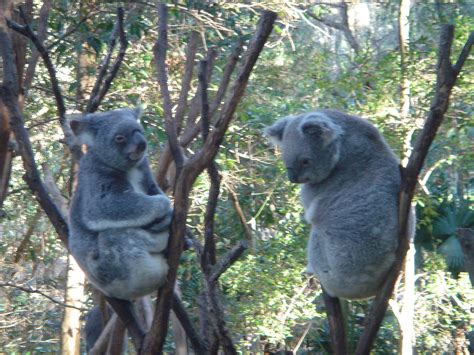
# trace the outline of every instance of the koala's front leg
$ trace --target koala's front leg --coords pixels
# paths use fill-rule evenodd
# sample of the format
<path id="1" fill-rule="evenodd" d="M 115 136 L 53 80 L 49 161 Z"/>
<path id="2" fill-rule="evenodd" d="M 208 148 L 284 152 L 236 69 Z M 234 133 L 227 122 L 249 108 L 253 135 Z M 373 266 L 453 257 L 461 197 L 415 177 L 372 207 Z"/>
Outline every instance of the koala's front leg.
<path id="1" fill-rule="evenodd" d="M 94 203 L 83 206 L 83 221 L 88 228 L 94 231 L 100 232 L 108 229 L 134 227 L 142 227 L 150 224 L 156 220 L 164 218 L 169 214 L 170 208 L 170 200 L 164 195 L 147 196 L 147 195 L 130 191 L 119 193 L 111 193 L 104 196 L 99 199 L 95 199 Z"/>

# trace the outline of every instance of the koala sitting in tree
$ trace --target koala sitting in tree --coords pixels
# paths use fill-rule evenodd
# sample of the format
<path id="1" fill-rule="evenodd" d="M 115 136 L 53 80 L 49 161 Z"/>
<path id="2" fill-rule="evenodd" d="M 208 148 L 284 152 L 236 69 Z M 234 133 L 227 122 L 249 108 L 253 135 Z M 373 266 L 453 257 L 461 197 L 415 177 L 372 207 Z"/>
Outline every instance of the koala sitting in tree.
<path id="1" fill-rule="evenodd" d="M 311 233 L 308 247 L 309 271 L 314 273 L 330 296 L 348 299 L 361 299 L 374 296 L 381 287 L 389 270 L 395 259 L 395 252 L 398 245 L 398 201 L 401 179 L 398 160 L 376 128 L 363 119 L 332 110 L 319 110 L 314 112 L 282 118 L 264 131 L 281 149 L 289 180 L 294 183 L 302 184 L 301 198 L 305 211 L 305 218 L 311 225 Z M 411 234 L 415 230 L 410 226 Z"/>
<path id="2" fill-rule="evenodd" d="M 157 289 L 165 280 L 168 270 L 168 266 L 163 254 L 168 242 L 168 230 L 171 218 L 170 201 L 157 185 L 152 175 L 146 155 L 147 145 L 142 128 L 138 121 L 140 116 L 140 110 L 122 109 L 102 113 L 90 114 L 69 120 L 70 126 L 79 143 L 87 145 L 87 152 L 80 160 L 77 184 L 70 211 L 70 235 L 69 242 L 70 250 L 92 283 L 107 296 L 127 300 L 148 294 Z"/>

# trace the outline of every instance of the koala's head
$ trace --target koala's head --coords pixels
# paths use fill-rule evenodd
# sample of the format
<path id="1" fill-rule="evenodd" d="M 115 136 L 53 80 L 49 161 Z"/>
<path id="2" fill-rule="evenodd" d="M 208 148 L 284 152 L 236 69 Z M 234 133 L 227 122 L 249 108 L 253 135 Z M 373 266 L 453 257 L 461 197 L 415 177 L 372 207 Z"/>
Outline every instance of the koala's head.
<path id="1" fill-rule="evenodd" d="M 339 159 L 339 155 L 341 136 L 343 132 L 342 128 L 337 124 L 328 116 L 321 112 L 313 112 L 296 116 L 284 117 L 265 129 L 265 135 L 269 136 L 273 142 L 281 148 L 284 162 L 287 170 L 289 180 L 294 183 L 308 183 L 313 184 L 318 183 L 327 178 Z"/>
<path id="2" fill-rule="evenodd" d="M 87 145 L 87 154 L 92 154 L 105 164 L 109 166 L 117 169 L 126 171 L 132 168 L 142 161 L 146 153 L 147 144 L 144 136 L 143 129 L 139 122 L 141 113 L 141 109 L 121 109 L 101 113 L 87 114 L 81 117 L 69 119 L 69 124 L 79 143 Z"/>

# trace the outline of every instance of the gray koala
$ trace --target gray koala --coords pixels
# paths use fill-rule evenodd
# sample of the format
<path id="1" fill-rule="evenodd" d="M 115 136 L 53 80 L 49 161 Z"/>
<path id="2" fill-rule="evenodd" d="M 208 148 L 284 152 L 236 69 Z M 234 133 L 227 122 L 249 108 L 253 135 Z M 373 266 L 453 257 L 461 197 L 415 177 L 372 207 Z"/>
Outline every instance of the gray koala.
<path id="1" fill-rule="evenodd" d="M 70 126 L 80 144 L 87 144 L 87 152 L 80 161 L 77 185 L 70 209 L 70 235 L 69 242 L 70 250 L 92 283 L 107 296 L 126 300 L 149 294 L 158 288 L 165 280 L 168 270 L 168 266 L 163 254 L 168 242 L 168 229 L 171 218 L 170 201 L 157 185 L 152 175 L 146 155 L 147 144 L 139 120 L 140 110 L 122 109 L 102 113 L 88 114 L 79 118 L 70 119 Z"/>
<path id="2" fill-rule="evenodd" d="M 371 297 L 377 293 L 395 259 L 395 252 L 398 245 L 398 201 L 401 179 L 398 160 L 376 128 L 363 119 L 332 110 L 319 110 L 314 112 L 282 118 L 264 131 L 281 149 L 289 180 L 294 183 L 302 184 L 301 195 L 306 221 L 311 224 L 311 234 L 308 246 L 308 271 L 314 272 L 329 295 L 349 299 L 361 299 Z"/>

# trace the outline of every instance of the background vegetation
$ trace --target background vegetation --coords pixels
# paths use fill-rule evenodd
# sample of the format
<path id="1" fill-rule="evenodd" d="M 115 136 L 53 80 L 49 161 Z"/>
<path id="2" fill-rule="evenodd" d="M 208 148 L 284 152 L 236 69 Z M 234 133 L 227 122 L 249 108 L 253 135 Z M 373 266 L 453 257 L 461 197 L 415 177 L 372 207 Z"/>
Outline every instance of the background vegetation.
<path id="1" fill-rule="evenodd" d="M 218 253 L 222 254 L 239 240 L 248 239 L 250 248 L 222 277 L 222 292 L 229 330 L 238 348 L 245 352 L 296 350 L 313 353 L 329 351 L 328 329 L 318 283 L 305 276 L 305 248 L 309 227 L 303 222 L 297 187 L 287 181 L 284 168 L 276 152 L 262 136 L 262 129 L 279 117 L 318 108 L 333 108 L 363 116 L 378 126 L 395 151 L 403 158 L 409 150 L 412 135 L 421 127 L 432 97 L 439 25 L 448 22 L 457 25 L 453 52 L 458 53 L 474 25 L 474 5 L 469 2 L 412 4 L 410 15 L 410 35 L 407 55 L 402 59 L 398 34 L 399 2 L 355 2 L 343 7 L 304 1 L 226 2 L 179 1 L 170 5 L 169 85 L 172 92 L 178 93 L 185 56 L 185 47 L 190 29 L 196 29 L 207 36 L 198 44 L 203 47 L 215 46 L 218 52 L 215 75 L 220 76 L 227 56 L 236 40 L 249 38 L 261 9 L 277 10 L 279 18 L 271 38 L 257 64 L 217 161 L 223 179 L 216 223 Z M 457 342 L 470 337 L 472 345 L 474 292 L 465 271 L 455 228 L 473 228 L 472 197 L 472 158 L 474 78 L 474 61 L 467 62 L 451 99 L 451 107 L 428 157 L 416 200 L 418 215 L 416 247 L 415 349 L 420 353 L 454 352 Z M 39 290 L 58 301 L 64 297 L 68 255 L 22 178 L 23 168 L 18 156 L 14 161 L 0 226 L 0 348 L 9 353 L 58 351 L 63 306 L 34 291 Z M 101 110 L 142 105 L 146 108 L 143 121 L 150 144 L 151 162 L 156 164 L 165 143 L 162 106 L 153 63 L 152 48 L 157 36 L 155 4 L 144 2 L 123 3 L 129 47 L 121 69 L 102 105 Z M 95 62 L 102 57 L 115 20 L 116 3 L 62 1 L 52 1 L 46 42 L 59 72 L 60 83 L 67 100 L 68 113 L 80 112 L 84 105 L 77 73 L 78 58 L 86 50 Z M 55 104 L 44 67 L 40 64 L 26 100 L 24 113 L 38 163 L 48 165 L 66 198 L 70 195 L 71 168 L 55 115 Z M 191 250 L 183 254 L 179 274 L 179 283 L 185 304 L 192 315 L 198 314 L 197 292 L 201 287 L 196 256 Z M 400 290 L 395 295 L 376 344 L 375 353 L 398 353 L 399 325 L 394 310 L 403 297 Z M 188 225 L 201 233 L 209 181 L 203 176 L 196 182 Z M 357 339 L 370 301 L 350 303 L 349 336 L 352 343 Z M 402 113 L 402 84 L 409 81 L 409 114 Z M 86 298 L 83 307 L 90 308 L 93 300 Z M 34 2 L 34 14 L 38 13 L 41 4 Z M 87 75 L 95 77 L 94 67 Z"/>

